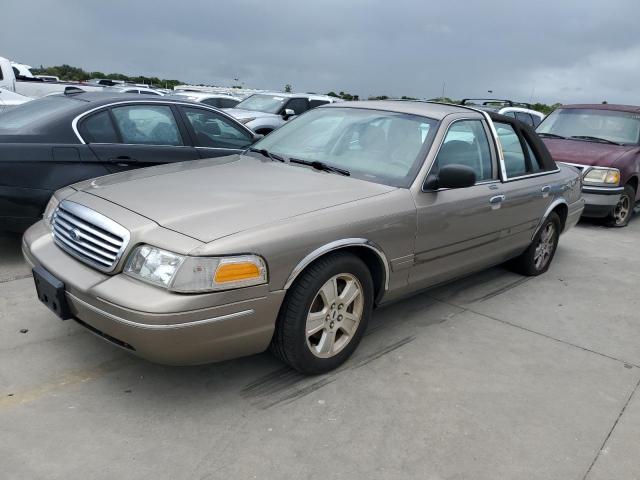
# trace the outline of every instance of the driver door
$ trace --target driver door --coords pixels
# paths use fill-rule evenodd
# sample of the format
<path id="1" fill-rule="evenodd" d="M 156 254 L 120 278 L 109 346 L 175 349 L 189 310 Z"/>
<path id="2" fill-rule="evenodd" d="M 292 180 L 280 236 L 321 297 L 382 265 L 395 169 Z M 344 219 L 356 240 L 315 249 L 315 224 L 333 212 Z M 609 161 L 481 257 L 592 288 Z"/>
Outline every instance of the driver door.
<path id="1" fill-rule="evenodd" d="M 189 133 L 193 139 L 194 144 L 200 158 L 209 158 L 218 157 L 240 153 L 254 143 L 255 138 L 252 132 L 226 116 L 205 108 L 179 106 Z"/>
<path id="2" fill-rule="evenodd" d="M 430 172 L 435 175 L 440 167 L 450 164 L 459 164 L 471 167 L 476 173 L 476 184 L 466 188 L 450 189 L 442 188 L 432 191 L 420 191 L 415 199 L 417 208 L 417 231 L 415 247 L 414 265 L 410 274 L 410 282 L 419 288 L 435 285 L 469 273 L 494 263 L 502 253 L 496 248 L 500 235 L 502 223 L 500 219 L 501 212 L 502 188 L 498 175 L 496 156 L 492 144 L 488 141 L 489 135 L 485 122 L 479 119 L 462 119 L 452 122 L 449 126 Z"/>

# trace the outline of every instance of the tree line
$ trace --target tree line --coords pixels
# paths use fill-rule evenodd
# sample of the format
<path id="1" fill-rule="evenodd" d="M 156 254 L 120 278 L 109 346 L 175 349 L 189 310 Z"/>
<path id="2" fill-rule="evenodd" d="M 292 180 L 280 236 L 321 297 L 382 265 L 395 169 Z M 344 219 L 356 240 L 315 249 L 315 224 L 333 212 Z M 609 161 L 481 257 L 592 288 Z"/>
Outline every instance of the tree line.
<path id="1" fill-rule="evenodd" d="M 116 80 L 150 85 L 162 88 L 167 88 L 171 89 L 175 86 L 183 83 L 182 81 L 173 79 L 162 79 L 157 77 L 137 76 L 131 76 L 119 73 L 106 73 L 99 71 L 86 71 L 79 67 L 64 64 L 59 66 L 33 68 L 31 72 L 35 75 L 51 75 L 59 77 L 61 80 L 70 81 L 85 82 L 90 79 L 96 78 Z"/>

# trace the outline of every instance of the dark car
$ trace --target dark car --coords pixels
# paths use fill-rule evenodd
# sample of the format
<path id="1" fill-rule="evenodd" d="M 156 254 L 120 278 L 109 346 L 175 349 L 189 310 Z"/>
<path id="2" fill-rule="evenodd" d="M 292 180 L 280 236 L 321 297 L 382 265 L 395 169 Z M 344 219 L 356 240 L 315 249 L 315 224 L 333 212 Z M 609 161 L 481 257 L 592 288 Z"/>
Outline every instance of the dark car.
<path id="1" fill-rule="evenodd" d="M 192 102 L 143 96 L 133 98 L 131 94 L 80 93 L 49 96 L 24 104 L 0 116 L 0 231 L 22 231 L 40 219 L 46 205 L 53 192 L 62 187 L 79 181 L 136 168 L 203 158 L 218 157 L 240 152 L 256 141 L 259 136 L 227 114 L 214 108 Z"/>
<path id="2" fill-rule="evenodd" d="M 618 227 L 626 226 L 633 214 L 634 207 L 640 199 L 639 179 L 640 175 L 640 107 L 623 105 L 597 104 L 582 104 L 578 105 L 565 105 L 551 113 L 536 129 L 556 161 L 572 165 L 582 171 L 583 183 L 583 194 L 586 201 L 586 206 L 583 216 L 604 218 L 607 225 Z"/>

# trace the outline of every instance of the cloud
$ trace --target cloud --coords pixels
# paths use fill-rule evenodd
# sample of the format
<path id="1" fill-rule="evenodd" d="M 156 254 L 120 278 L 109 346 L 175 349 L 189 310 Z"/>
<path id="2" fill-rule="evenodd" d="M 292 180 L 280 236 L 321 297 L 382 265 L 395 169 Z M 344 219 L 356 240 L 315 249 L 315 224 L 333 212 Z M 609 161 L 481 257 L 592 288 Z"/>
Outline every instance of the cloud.
<path id="1" fill-rule="evenodd" d="M 427 98 L 439 95 L 445 82 L 447 95 L 457 98 L 486 95 L 489 89 L 498 97 L 549 102 L 610 101 L 640 104 L 635 88 L 640 72 L 636 19 L 640 10 L 637 0 L 617 0 L 614 7 L 598 0 L 516 2 L 509 0 L 462 1 L 408 0 L 317 0 L 313 2 L 294 0 L 251 1 L 247 0 L 197 0 L 142 2 L 115 0 L 104 2 L 41 0 L 3 0 L 2 16 L 4 20 L 0 35 L 1 55 L 34 65 L 53 65 L 66 63 L 100 71 L 152 75 L 198 83 L 233 84 L 236 78 L 249 87 L 280 89 L 289 82 L 296 90 L 322 92 L 343 90 L 362 95 L 407 95 Z"/>

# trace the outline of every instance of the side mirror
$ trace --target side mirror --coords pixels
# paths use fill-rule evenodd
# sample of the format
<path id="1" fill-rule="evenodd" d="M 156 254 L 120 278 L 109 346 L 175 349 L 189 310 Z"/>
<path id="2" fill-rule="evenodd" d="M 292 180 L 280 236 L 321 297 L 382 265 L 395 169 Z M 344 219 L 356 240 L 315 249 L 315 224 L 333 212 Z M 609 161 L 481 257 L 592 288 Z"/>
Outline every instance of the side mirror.
<path id="1" fill-rule="evenodd" d="M 286 120 L 290 118 L 291 117 L 296 115 L 294 110 L 290 109 L 286 108 L 282 114 L 282 117 Z"/>
<path id="2" fill-rule="evenodd" d="M 264 136 L 263 134 L 254 134 L 253 137 L 251 144 L 255 144 L 255 143 L 265 137 Z"/>
<path id="3" fill-rule="evenodd" d="M 442 188 L 454 189 L 472 187 L 476 182 L 476 175 L 474 170 L 470 167 L 458 164 L 450 164 L 440 168 L 437 174 L 428 175 L 423 187 L 424 190 L 436 190 Z"/>

